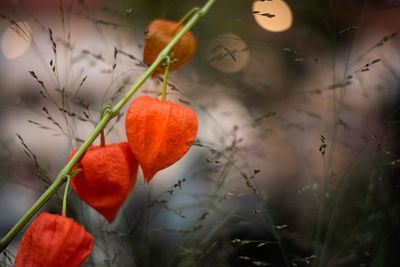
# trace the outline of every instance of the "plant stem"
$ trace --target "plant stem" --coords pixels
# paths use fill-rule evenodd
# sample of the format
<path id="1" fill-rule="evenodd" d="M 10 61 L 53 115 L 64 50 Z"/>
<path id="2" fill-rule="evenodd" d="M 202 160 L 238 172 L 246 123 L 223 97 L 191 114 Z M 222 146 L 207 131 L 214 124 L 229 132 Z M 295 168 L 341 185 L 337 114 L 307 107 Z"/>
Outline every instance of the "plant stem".
<path id="1" fill-rule="evenodd" d="M 201 10 L 197 7 L 195 7 L 193 8 L 184 15 L 179 21 L 176 27 L 172 32 L 172 36 L 173 35 L 177 32 L 179 28 L 185 21 L 186 20 L 193 14 L 196 12 L 198 12 Z"/>
<path id="2" fill-rule="evenodd" d="M 105 146 L 105 138 L 104 129 L 103 129 L 100 134 L 101 135 L 100 140 L 100 146 L 103 147 Z"/>
<path id="3" fill-rule="evenodd" d="M 101 118 L 99 119 L 102 119 L 106 114 L 111 112 L 112 110 L 112 106 L 110 105 L 106 105 L 103 109 L 102 113 L 101 114 Z M 103 128 L 100 133 L 100 146 L 103 147 L 105 146 L 105 129 Z"/>
<path id="4" fill-rule="evenodd" d="M 264 210 L 266 220 L 263 220 L 266 226 L 271 232 L 275 239 L 282 257 L 283 263 L 284 261 L 284 266 L 289 267 L 293 266 L 292 265 L 285 248 L 280 234 L 277 229 L 275 224 L 272 218 L 271 213 L 269 209 L 268 200 L 264 197 L 262 195 L 256 194 L 256 195 L 262 202 L 262 210 Z"/>
<path id="5" fill-rule="evenodd" d="M 67 199 L 69 186 L 71 178 L 71 177 L 69 174 L 67 177 L 67 180 L 64 193 L 62 205 L 62 216 L 66 217 L 67 203 Z"/>
<path id="6" fill-rule="evenodd" d="M 196 12 L 200 11 L 201 10 L 197 7 L 195 7 L 193 8 L 184 15 L 180 20 L 178 24 L 181 25 L 186 21 L 184 20 L 187 20 L 190 16 Z"/>
<path id="7" fill-rule="evenodd" d="M 104 131 L 105 132 L 103 128 L 100 133 L 100 146 L 103 147 L 105 146 L 105 135 Z"/>
<path id="8" fill-rule="evenodd" d="M 142 75 L 129 91 L 114 107 L 110 108 L 106 111 L 97 125 L 78 150 L 75 154 L 60 172 L 56 179 L 32 206 L 12 228 L 0 241 L 0 253 L 4 250 L 25 225 L 40 209 L 57 191 L 67 180 L 66 178 L 88 148 L 94 141 L 109 122 L 113 118 L 118 115 L 119 111 L 125 106 L 130 99 L 139 89 L 143 84 L 155 71 L 166 58 L 173 48 L 183 36 L 187 32 L 188 32 L 201 17 L 205 15 L 216 1 L 217 0 L 208 0 L 201 10 L 193 14 L 191 18 L 179 32 L 171 41 L 160 53 L 156 59 L 148 69 Z"/>
<path id="9" fill-rule="evenodd" d="M 168 81 L 169 69 L 170 63 L 171 61 L 169 56 L 167 56 L 165 60 L 166 66 L 163 80 L 162 89 L 161 101 L 165 101 L 166 99 L 167 81 Z"/>

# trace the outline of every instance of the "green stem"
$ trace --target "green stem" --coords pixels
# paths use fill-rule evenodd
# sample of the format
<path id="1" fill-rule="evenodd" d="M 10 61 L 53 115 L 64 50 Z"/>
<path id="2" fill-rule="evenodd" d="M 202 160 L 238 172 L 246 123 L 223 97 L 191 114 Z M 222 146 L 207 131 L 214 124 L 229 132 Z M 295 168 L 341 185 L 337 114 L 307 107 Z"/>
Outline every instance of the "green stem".
<path id="1" fill-rule="evenodd" d="M 178 30 L 181 25 L 192 15 L 196 12 L 198 12 L 201 10 L 197 7 L 195 7 L 193 8 L 184 15 L 179 21 L 176 27 L 172 32 L 172 35 L 174 35 Z"/>
<path id="2" fill-rule="evenodd" d="M 169 72 L 169 68 L 171 61 L 169 56 L 166 56 L 165 63 L 166 64 L 164 76 L 163 80 L 162 91 L 161 101 L 165 101 L 166 99 L 167 84 Z"/>
<path id="3" fill-rule="evenodd" d="M 69 186 L 71 178 L 71 176 L 69 175 L 67 175 L 67 180 L 64 193 L 62 205 L 62 216 L 66 217 L 67 203 L 67 199 Z"/>
<path id="4" fill-rule="evenodd" d="M 113 107 L 106 112 L 97 125 L 68 163 L 66 164 L 52 184 L 48 188 L 5 236 L 0 241 L 0 253 L 4 250 L 25 225 L 40 209 L 57 191 L 67 180 L 66 177 L 89 147 L 94 141 L 109 122 L 113 118 L 118 115 L 119 111 L 125 106 L 130 99 L 139 89 L 143 84 L 155 71 L 166 58 L 173 48 L 183 36 L 187 32 L 188 32 L 199 19 L 206 14 L 216 1 L 217 0 L 208 0 L 207 2 L 200 11 L 195 13 L 191 18 L 179 32 L 161 52 L 153 63 L 132 87 L 128 93 Z"/>
<path id="5" fill-rule="evenodd" d="M 180 20 L 178 24 L 182 25 L 190 16 L 196 12 L 198 12 L 201 10 L 197 7 L 195 7 L 193 8 L 184 15 Z"/>
<path id="6" fill-rule="evenodd" d="M 101 116 L 101 120 L 108 112 L 109 114 L 112 110 L 112 106 L 110 105 L 106 105 L 103 110 Z M 105 135 L 104 130 L 106 129 L 102 129 L 100 133 L 100 146 L 103 147 L 105 146 Z"/>

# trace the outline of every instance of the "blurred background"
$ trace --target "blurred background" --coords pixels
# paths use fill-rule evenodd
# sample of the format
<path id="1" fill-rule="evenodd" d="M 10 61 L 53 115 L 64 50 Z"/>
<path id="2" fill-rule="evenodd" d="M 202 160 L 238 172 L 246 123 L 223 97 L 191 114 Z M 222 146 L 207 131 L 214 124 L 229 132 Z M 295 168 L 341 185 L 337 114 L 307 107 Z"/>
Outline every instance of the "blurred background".
<path id="1" fill-rule="evenodd" d="M 176 164 L 158 173 L 150 184 L 144 184 L 141 172 L 134 190 L 114 222 L 110 224 L 71 192 L 68 213 L 95 236 L 95 249 L 85 265 L 90 266 L 399 266 L 398 249 L 400 238 L 399 120 L 400 56 L 400 0 L 308 0 L 304 1 L 276 0 L 217 0 L 214 8 L 192 28 L 198 43 L 197 52 L 189 64 L 170 75 L 167 99 L 191 107 L 199 116 L 199 134 L 191 150 Z M 157 18 L 179 21 L 193 6 L 202 6 L 206 1 L 192 0 L 91 0 L 1 0 L 0 5 L 0 234 L 4 235 L 50 184 L 64 165 L 71 150 L 80 145 L 98 122 L 102 108 L 107 104 L 115 104 L 146 69 L 142 59 L 143 43 L 148 23 Z M 107 143 L 126 141 L 123 114 L 107 126 Z M 160 78 L 147 80 L 137 95 L 159 96 L 161 92 Z M 0 266 L 12 266 L 21 234 L 0 257 Z M 60 213 L 62 189 L 43 209 Z"/>

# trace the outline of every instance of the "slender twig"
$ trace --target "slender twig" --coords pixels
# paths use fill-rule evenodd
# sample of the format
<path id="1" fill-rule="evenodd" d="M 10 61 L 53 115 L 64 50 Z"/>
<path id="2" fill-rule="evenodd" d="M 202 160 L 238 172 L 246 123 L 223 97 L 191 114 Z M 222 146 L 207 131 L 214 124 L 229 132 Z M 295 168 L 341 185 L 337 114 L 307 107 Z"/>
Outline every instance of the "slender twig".
<path id="1" fill-rule="evenodd" d="M 62 216 L 66 217 L 67 211 L 67 199 L 69 187 L 70 182 L 71 178 L 71 176 L 69 175 L 67 175 L 67 180 L 64 193 L 62 205 Z"/>
<path id="2" fill-rule="evenodd" d="M 163 81 L 162 88 L 162 92 L 161 101 L 165 101 L 166 99 L 167 83 L 168 81 L 169 69 L 171 61 L 170 57 L 168 55 L 165 60 L 166 61 L 165 64 L 166 64 L 164 76 Z"/>
<path id="3" fill-rule="evenodd" d="M 12 228 L 0 241 L 0 252 L 2 252 L 25 225 L 40 209 L 57 191 L 67 180 L 67 176 L 89 147 L 100 134 L 102 130 L 106 127 L 110 120 L 117 116 L 122 108 L 126 105 L 131 98 L 140 88 L 144 83 L 156 70 L 159 66 L 166 58 L 173 48 L 183 36 L 187 32 L 191 29 L 198 20 L 208 12 L 216 0 L 208 0 L 206 4 L 199 11 L 194 13 L 190 20 L 185 24 L 179 32 L 161 52 L 153 63 L 132 87 L 128 93 L 114 106 L 106 112 L 97 125 L 81 146 L 70 160 L 64 167 L 51 185 Z"/>
<path id="4" fill-rule="evenodd" d="M 103 148 L 105 145 L 105 136 L 104 129 L 102 129 L 100 133 L 100 144 Z M 112 107 L 111 105 L 106 105 L 102 112 L 101 116 L 101 120 L 105 115 L 106 114 L 111 111 Z"/>

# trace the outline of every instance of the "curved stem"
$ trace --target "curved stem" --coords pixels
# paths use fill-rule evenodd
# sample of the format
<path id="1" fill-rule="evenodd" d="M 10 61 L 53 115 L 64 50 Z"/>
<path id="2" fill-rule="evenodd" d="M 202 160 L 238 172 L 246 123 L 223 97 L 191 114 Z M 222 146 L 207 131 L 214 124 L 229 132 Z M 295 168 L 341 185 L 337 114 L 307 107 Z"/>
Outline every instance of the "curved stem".
<path id="1" fill-rule="evenodd" d="M 106 105 L 103 110 L 101 115 L 101 119 L 108 113 L 112 112 L 112 106 L 110 105 Z M 103 147 L 105 146 L 105 132 L 103 128 L 100 133 L 100 146 Z"/>
<path id="2" fill-rule="evenodd" d="M 208 0 L 202 9 L 191 17 L 191 18 L 174 37 L 171 41 L 160 53 L 156 59 L 148 69 L 142 75 L 129 91 L 115 106 L 111 108 L 104 115 L 94 129 L 75 154 L 60 172 L 56 179 L 31 207 L 3 238 L 0 241 L 0 253 L 4 250 L 25 225 L 40 209 L 57 191 L 67 180 L 65 177 L 70 174 L 70 172 L 88 148 L 94 141 L 109 122 L 113 118 L 118 115 L 119 111 L 125 106 L 130 99 L 139 89 L 143 84 L 155 71 L 166 58 L 173 48 L 183 36 L 187 32 L 188 32 L 199 19 L 206 14 L 216 1 L 217 0 Z"/>
<path id="3" fill-rule="evenodd" d="M 181 18 L 177 24 L 177 25 L 173 31 L 172 30 L 172 35 L 174 35 L 178 30 L 183 23 L 193 14 L 197 12 L 200 12 L 200 8 L 196 7 L 193 8 L 189 11 Z"/>
<path id="4" fill-rule="evenodd" d="M 67 203 L 68 190 L 69 188 L 71 177 L 70 175 L 67 175 L 67 180 L 64 193 L 62 205 L 62 216 L 66 217 Z"/>
<path id="5" fill-rule="evenodd" d="M 181 25 L 193 14 L 200 11 L 200 8 L 196 7 L 194 7 L 183 16 L 178 23 L 180 25 Z"/>
<path id="6" fill-rule="evenodd" d="M 164 76 L 163 81 L 162 90 L 161 101 L 165 101 L 166 99 L 167 84 L 169 72 L 169 68 L 171 61 L 170 57 L 168 56 L 166 56 L 165 60 L 166 64 Z"/>

